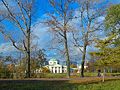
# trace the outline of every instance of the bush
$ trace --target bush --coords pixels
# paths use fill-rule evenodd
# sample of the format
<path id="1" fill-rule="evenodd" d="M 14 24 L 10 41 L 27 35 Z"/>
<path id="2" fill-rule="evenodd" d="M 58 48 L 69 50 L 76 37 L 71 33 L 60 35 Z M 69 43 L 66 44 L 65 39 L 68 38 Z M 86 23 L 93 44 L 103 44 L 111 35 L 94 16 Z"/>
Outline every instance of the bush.
<path id="1" fill-rule="evenodd" d="M 50 70 L 48 68 L 44 67 L 42 69 L 42 73 L 50 73 Z"/>

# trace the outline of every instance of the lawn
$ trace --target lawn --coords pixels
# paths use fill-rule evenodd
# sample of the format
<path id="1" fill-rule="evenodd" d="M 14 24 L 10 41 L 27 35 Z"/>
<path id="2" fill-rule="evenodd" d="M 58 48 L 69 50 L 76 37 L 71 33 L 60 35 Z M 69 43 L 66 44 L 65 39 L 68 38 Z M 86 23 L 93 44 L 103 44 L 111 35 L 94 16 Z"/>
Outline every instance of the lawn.
<path id="1" fill-rule="evenodd" d="M 39 74 L 38 73 L 37 78 L 66 78 L 66 73 L 58 74 L 49 73 L 45 73 L 43 74 Z M 85 77 L 96 77 L 97 76 L 97 72 L 93 73 L 89 72 L 91 73 L 88 72 L 83 73 L 85 74 Z M 120 74 L 120 73 L 106 73 L 106 76 L 119 76 Z M 80 77 L 80 74 L 76 73 L 75 73 L 71 75 L 71 79 L 72 78 Z"/>
<path id="2" fill-rule="evenodd" d="M 68 79 L 64 80 L 51 80 L 53 79 L 49 80 L 48 79 L 46 80 L 0 80 L 0 90 L 120 90 L 120 79 L 115 78 L 111 79 L 109 78 L 105 80 L 107 81 L 103 82 L 105 83 L 101 82 L 101 78 L 86 78 L 84 79 L 74 79 L 66 80 Z"/>

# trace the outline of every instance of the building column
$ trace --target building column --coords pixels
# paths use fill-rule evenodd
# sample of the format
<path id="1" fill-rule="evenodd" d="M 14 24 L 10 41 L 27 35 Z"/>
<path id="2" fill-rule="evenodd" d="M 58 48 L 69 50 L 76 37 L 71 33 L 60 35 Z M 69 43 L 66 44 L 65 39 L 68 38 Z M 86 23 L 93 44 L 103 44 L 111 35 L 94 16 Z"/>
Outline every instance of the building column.
<path id="1" fill-rule="evenodd" d="M 60 73 L 64 73 L 62 71 L 62 65 L 60 68 Z"/>
<path id="2" fill-rule="evenodd" d="M 57 73 L 59 73 L 59 67 L 57 67 Z"/>
<path id="3" fill-rule="evenodd" d="M 55 73 L 55 67 L 53 67 L 53 73 Z"/>
<path id="4" fill-rule="evenodd" d="M 50 67 L 50 70 L 52 74 L 53 72 L 53 67 Z"/>

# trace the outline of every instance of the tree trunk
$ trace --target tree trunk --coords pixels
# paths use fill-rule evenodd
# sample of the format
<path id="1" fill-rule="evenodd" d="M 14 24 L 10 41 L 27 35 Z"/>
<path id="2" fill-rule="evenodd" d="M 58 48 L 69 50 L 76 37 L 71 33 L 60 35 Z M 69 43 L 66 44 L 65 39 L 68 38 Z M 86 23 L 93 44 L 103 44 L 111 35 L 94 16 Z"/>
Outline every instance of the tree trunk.
<path id="1" fill-rule="evenodd" d="M 87 43 L 87 39 L 85 39 L 83 48 L 83 52 L 81 65 L 81 77 L 84 77 L 84 67 L 86 55 Z M 85 38 L 87 38 L 86 36 Z"/>
<path id="2" fill-rule="evenodd" d="M 64 39 L 65 51 L 66 58 L 67 68 L 67 78 L 70 78 L 70 60 L 68 47 L 67 38 L 66 31 L 64 31 Z"/>
<path id="3" fill-rule="evenodd" d="M 27 78 L 30 78 L 31 74 L 30 65 L 30 56 L 31 58 L 30 53 L 31 55 L 30 50 L 30 29 L 26 32 L 28 33 L 27 42 L 27 63 L 28 61 L 27 65 L 28 63 L 27 68 Z"/>
<path id="4" fill-rule="evenodd" d="M 82 56 L 81 69 L 81 77 L 84 77 L 84 66 L 86 54 L 86 48 L 87 46 L 85 44 L 84 49 L 83 56 Z"/>

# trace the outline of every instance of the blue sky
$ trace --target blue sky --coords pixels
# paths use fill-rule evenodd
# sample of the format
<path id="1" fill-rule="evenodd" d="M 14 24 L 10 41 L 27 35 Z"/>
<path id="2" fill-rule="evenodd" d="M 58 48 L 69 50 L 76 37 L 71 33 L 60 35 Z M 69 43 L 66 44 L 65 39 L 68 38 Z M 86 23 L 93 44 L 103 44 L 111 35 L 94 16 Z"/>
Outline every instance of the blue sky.
<path id="1" fill-rule="evenodd" d="M 41 24 L 37 24 L 36 27 L 33 27 L 33 31 L 34 29 L 33 33 L 37 36 L 38 36 L 38 39 L 34 40 L 34 42 L 38 42 L 40 48 L 45 48 L 49 51 L 46 52 L 49 57 L 50 58 L 54 57 L 59 58 L 60 58 L 60 57 L 57 52 L 56 50 L 51 51 L 47 48 L 45 47 L 50 47 L 48 46 L 50 42 L 51 44 L 51 38 L 52 40 L 53 36 L 50 32 L 46 31 L 48 30 L 46 26 L 45 28 L 45 26 Z M 35 9 L 36 7 L 34 14 L 33 24 L 38 23 L 42 18 L 43 16 L 44 18 L 45 13 L 51 10 L 52 10 L 52 9 L 49 4 L 48 0 L 37 0 L 36 2 Z M 5 39 L 4 38 L 0 33 L 0 54 L 1 52 L 4 53 L 13 52 L 17 50 L 12 47 L 14 46 L 11 46 L 11 43 Z M 10 31 L 10 33 L 15 33 L 14 37 L 17 39 L 21 37 L 20 32 L 17 31 L 19 30 L 16 30 L 16 28 L 12 26 L 9 22 L 5 22 L 7 27 Z M 120 0 L 104 0 L 108 3 L 110 2 L 116 4 L 120 3 Z M 79 53 L 79 52 L 80 51 L 76 50 L 73 52 L 76 53 L 76 52 Z M 14 29 L 15 31 L 11 31 Z"/>

